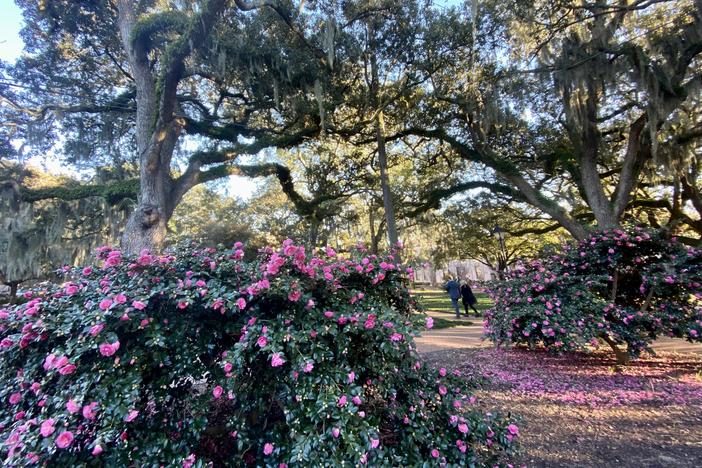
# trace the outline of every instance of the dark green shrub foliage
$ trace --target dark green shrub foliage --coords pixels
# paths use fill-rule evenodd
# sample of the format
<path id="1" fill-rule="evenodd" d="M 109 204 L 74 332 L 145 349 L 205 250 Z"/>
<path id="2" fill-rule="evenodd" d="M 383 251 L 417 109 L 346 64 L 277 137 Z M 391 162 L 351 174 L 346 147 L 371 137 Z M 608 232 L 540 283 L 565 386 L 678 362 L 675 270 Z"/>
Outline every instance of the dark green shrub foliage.
<path id="1" fill-rule="evenodd" d="M 202 466 L 212 461 L 216 466 L 353 466 L 360 464 L 398 466 L 447 463 L 464 465 L 488 463 L 505 453 L 518 433 L 517 426 L 475 409 L 465 383 L 453 375 L 424 369 L 414 350 L 413 339 L 425 319 L 411 314 L 413 305 L 401 269 L 388 258 L 365 257 L 361 251 L 344 260 L 328 249 L 323 258 L 306 255 L 303 247 L 286 242 L 280 250 L 264 249 L 254 261 L 246 262 L 239 244 L 233 250 L 184 249 L 167 256 L 153 256 L 145 252 L 137 259 L 124 259 L 118 250 L 100 249 L 101 266 L 66 272 L 72 281 L 61 285 L 47 284 L 25 293 L 25 303 L 1 310 L 0 377 L 3 383 L 1 428 L 2 448 L 7 464 L 138 466 Z"/>
<path id="2" fill-rule="evenodd" d="M 496 306 L 487 313 L 486 335 L 495 342 L 545 346 L 557 350 L 582 350 L 602 339 L 615 348 L 619 359 L 626 360 L 625 351 L 618 345 L 627 345 L 626 354 L 634 357 L 649 348 L 651 341 L 660 335 L 685 338 L 691 341 L 702 340 L 702 250 L 687 247 L 656 232 L 635 229 L 630 231 L 616 230 L 593 233 L 588 240 L 563 246 L 561 253 L 518 267 L 512 271 L 507 281 L 496 285 L 492 291 Z"/>

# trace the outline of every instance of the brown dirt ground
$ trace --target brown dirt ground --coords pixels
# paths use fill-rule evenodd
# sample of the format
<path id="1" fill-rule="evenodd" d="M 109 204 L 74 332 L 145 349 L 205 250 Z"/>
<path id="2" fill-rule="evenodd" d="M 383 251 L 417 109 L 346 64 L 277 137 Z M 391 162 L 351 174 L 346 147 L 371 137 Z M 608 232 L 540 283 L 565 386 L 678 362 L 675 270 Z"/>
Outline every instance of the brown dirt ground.
<path id="1" fill-rule="evenodd" d="M 496 410 L 503 414 L 511 413 L 518 416 L 520 423 L 520 454 L 511 462 L 516 466 L 541 467 L 657 467 L 702 468 L 702 401 L 685 405 L 655 404 L 638 404 L 610 407 L 592 407 L 584 405 L 575 405 L 513 393 L 503 384 L 487 384 L 476 392 L 483 408 Z M 425 353 L 424 357 L 429 365 L 455 369 L 474 359 L 479 349 L 465 348 Z M 691 355 L 678 355 L 681 362 L 690 363 Z M 702 370 L 702 359 L 695 357 L 700 363 Z"/>

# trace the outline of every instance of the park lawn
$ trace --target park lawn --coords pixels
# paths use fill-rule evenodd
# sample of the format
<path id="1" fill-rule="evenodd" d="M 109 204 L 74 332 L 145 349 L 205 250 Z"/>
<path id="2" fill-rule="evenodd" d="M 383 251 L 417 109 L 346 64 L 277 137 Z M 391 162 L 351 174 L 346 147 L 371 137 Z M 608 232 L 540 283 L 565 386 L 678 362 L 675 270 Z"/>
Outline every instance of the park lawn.
<path id="1" fill-rule="evenodd" d="M 421 306 L 428 311 L 435 312 L 444 312 L 450 314 L 454 313 L 450 298 L 445 291 L 437 289 L 417 289 L 413 291 Z M 493 305 L 492 301 L 485 292 L 473 291 L 478 301 L 475 307 L 481 313 Z M 461 312 L 463 310 L 461 303 Z"/>
<path id="2" fill-rule="evenodd" d="M 412 292 L 422 308 L 427 312 L 425 313 L 434 319 L 433 329 L 440 329 L 449 328 L 457 326 L 467 326 L 472 325 L 481 318 L 472 316 L 474 321 L 462 315 L 460 319 L 455 319 L 454 312 L 450 299 L 445 291 L 437 289 L 417 289 Z M 476 309 L 481 312 L 491 307 L 493 303 L 489 298 L 486 293 L 474 291 L 477 300 Z M 461 310 L 463 314 L 463 309 L 461 304 Z"/>

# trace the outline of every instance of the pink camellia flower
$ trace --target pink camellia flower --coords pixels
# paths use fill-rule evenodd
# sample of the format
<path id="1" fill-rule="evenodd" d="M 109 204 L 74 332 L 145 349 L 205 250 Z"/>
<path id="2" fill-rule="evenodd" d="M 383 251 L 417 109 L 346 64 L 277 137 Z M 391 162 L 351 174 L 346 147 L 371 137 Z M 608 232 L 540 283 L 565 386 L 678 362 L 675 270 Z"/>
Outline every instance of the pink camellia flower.
<path id="1" fill-rule="evenodd" d="M 357 396 L 353 396 L 352 401 L 355 405 L 359 405 L 363 402 L 362 401 L 360 397 L 356 395 Z"/>
<path id="2" fill-rule="evenodd" d="M 431 456 L 435 458 L 438 458 L 440 454 L 438 450 L 436 449 L 432 449 L 431 452 Z"/>
<path id="3" fill-rule="evenodd" d="M 270 443 L 266 443 L 264 446 L 263 453 L 267 456 L 273 453 L 274 448 L 274 444 Z"/>
<path id="4" fill-rule="evenodd" d="M 63 449 L 69 447 L 72 443 L 74 439 L 73 433 L 69 431 L 62 432 L 56 439 L 55 443 L 57 447 Z"/>
<path id="5" fill-rule="evenodd" d="M 220 398 L 223 392 L 223 388 L 219 385 L 215 387 L 214 388 L 212 392 L 212 393 L 215 399 L 216 399 Z"/>
<path id="6" fill-rule="evenodd" d="M 146 303 L 143 302 L 138 300 L 134 300 L 131 305 L 132 305 L 133 308 L 138 310 L 142 310 L 146 308 Z"/>
<path id="7" fill-rule="evenodd" d="M 9 400 L 10 404 L 15 405 L 19 403 L 21 401 L 22 397 L 20 393 L 14 393 L 10 395 Z"/>
<path id="8" fill-rule="evenodd" d="M 308 373 L 312 371 L 314 367 L 314 365 L 312 361 L 307 361 L 303 367 L 303 372 Z"/>
<path id="9" fill-rule="evenodd" d="M 59 369 L 59 373 L 62 375 L 67 375 L 71 374 L 76 370 L 76 366 L 72 364 L 67 364 Z"/>
<path id="10" fill-rule="evenodd" d="M 446 395 L 447 393 L 447 389 L 444 385 L 440 385 L 438 388 L 439 394 L 442 395 Z"/>
<path id="11" fill-rule="evenodd" d="M 469 430 L 467 424 L 463 423 L 462 423 L 458 425 L 458 429 L 461 433 L 466 434 L 467 434 Z"/>
<path id="12" fill-rule="evenodd" d="M 288 300 L 292 302 L 296 302 L 301 298 L 302 294 L 300 291 L 296 290 L 294 290 L 288 294 Z"/>
<path id="13" fill-rule="evenodd" d="M 127 297 L 122 293 L 120 293 L 115 296 L 115 302 L 119 304 L 123 304 L 127 302 Z"/>
<path id="14" fill-rule="evenodd" d="M 44 421 L 43 421 L 40 427 L 40 433 L 43 437 L 47 437 L 54 433 L 55 429 L 55 420 L 52 418 L 50 418 Z"/>
<path id="15" fill-rule="evenodd" d="M 145 319 L 147 318 L 141 320 L 140 325 L 141 327 L 145 327 L 149 325 L 149 319 Z"/>
<path id="16" fill-rule="evenodd" d="M 332 435 L 336 438 L 338 438 L 340 434 L 340 429 L 335 427 L 336 428 L 332 428 Z"/>
<path id="17" fill-rule="evenodd" d="M 393 333 L 390 337 L 390 341 L 395 342 L 402 341 L 403 339 L 403 335 L 399 333 Z"/>
<path id="18" fill-rule="evenodd" d="M 115 343 L 104 343 L 99 346 L 99 350 L 101 354 L 102 355 L 108 357 L 114 355 L 119 348 L 120 346 L 120 342 L 118 341 L 113 342 Z"/>
<path id="19" fill-rule="evenodd" d="M 194 465 L 196 460 L 196 456 L 194 454 L 190 454 L 187 458 L 184 459 L 182 466 L 182 468 L 190 468 Z"/>
<path id="20" fill-rule="evenodd" d="M 264 336 L 260 336 L 257 340 L 257 345 L 261 348 L 265 347 L 267 344 L 267 338 Z"/>
<path id="21" fill-rule="evenodd" d="M 69 295 L 73 295 L 77 293 L 79 288 L 76 285 L 72 284 L 68 284 L 65 289 L 66 294 Z"/>
<path id="22" fill-rule="evenodd" d="M 324 316 L 328 318 L 332 318 L 334 316 L 334 312 L 332 311 L 325 311 L 324 314 Z"/>
<path id="23" fill-rule="evenodd" d="M 518 426 L 514 424 L 510 424 L 507 428 L 508 432 L 512 435 L 515 436 L 519 435 L 519 430 Z"/>
<path id="24" fill-rule="evenodd" d="M 444 376 L 446 376 L 447 372 L 445 368 L 440 368 L 439 371 L 439 375 L 443 377 Z"/>
<path id="25" fill-rule="evenodd" d="M 105 325 L 104 323 L 100 323 L 96 325 L 95 325 L 89 329 L 91 330 L 89 331 L 90 335 L 95 336 L 97 335 L 104 329 Z"/>
<path id="26" fill-rule="evenodd" d="M 347 397 L 344 395 L 343 395 L 338 399 L 337 406 L 342 407 L 346 406 L 347 402 Z"/>
<path id="27" fill-rule="evenodd" d="M 96 402 L 92 402 L 88 405 L 85 405 L 82 409 L 82 414 L 84 418 L 91 420 L 95 419 L 97 415 L 95 409 L 98 405 L 98 403 Z"/>
<path id="28" fill-rule="evenodd" d="M 231 372 L 233 365 L 231 363 L 227 362 L 224 365 L 224 371 L 227 373 Z"/>
<path id="29" fill-rule="evenodd" d="M 130 410 L 128 414 L 125 418 L 126 423 L 127 422 L 130 422 L 137 418 L 139 414 L 139 411 L 137 410 Z"/>
<path id="30" fill-rule="evenodd" d="M 425 325 L 427 329 L 429 329 L 433 328 L 434 322 L 432 317 L 427 317 L 426 320 Z"/>
<path id="31" fill-rule="evenodd" d="M 238 300 L 237 298 L 236 304 L 239 309 L 242 310 L 246 307 L 247 304 L 245 299 L 243 298 L 239 298 Z"/>
<path id="32" fill-rule="evenodd" d="M 112 306 L 113 302 L 111 299 L 107 298 L 102 300 L 101 300 L 99 304 L 99 308 L 104 311 L 109 309 Z"/>
<path id="33" fill-rule="evenodd" d="M 188 307 L 188 302 L 186 301 L 179 301 L 177 304 L 177 308 L 182 309 L 184 309 Z"/>
<path id="34" fill-rule="evenodd" d="M 0 347 L 6 348 L 14 345 L 14 343 L 12 340 L 8 338 L 4 338 L 0 343 Z"/>
<path id="35" fill-rule="evenodd" d="M 94 401 L 88 405 L 83 406 L 83 418 L 93 420 L 97 415 L 97 411 L 96 413 L 95 408 L 97 408 L 98 403 Z"/>
<path id="36" fill-rule="evenodd" d="M 67 409 L 69 413 L 73 414 L 77 413 L 80 409 L 80 407 L 71 399 L 69 399 L 66 405 Z"/>
<path id="37" fill-rule="evenodd" d="M 347 377 L 348 383 L 353 383 L 355 379 L 356 376 L 354 372 L 353 371 L 349 373 L 348 373 Z"/>
<path id="38" fill-rule="evenodd" d="M 85 276 L 87 276 L 91 274 L 93 270 L 92 269 L 91 267 L 85 267 L 84 269 L 83 267 L 82 274 Z"/>
<path id="39" fill-rule="evenodd" d="M 273 353 L 271 359 L 271 366 L 274 367 L 278 367 L 283 365 L 286 361 L 281 357 L 280 353 Z"/>
<path id="40" fill-rule="evenodd" d="M 379 439 L 371 439 L 371 446 L 374 450 L 376 448 L 380 445 L 380 443 Z"/>
<path id="41" fill-rule="evenodd" d="M 56 360 L 56 356 L 53 354 L 49 354 L 45 359 L 43 366 L 45 370 L 49 370 L 53 368 Z"/>
<path id="42" fill-rule="evenodd" d="M 98 443 L 93 449 L 91 453 L 93 456 L 97 456 L 101 454 L 103 452 L 103 448 Z"/>

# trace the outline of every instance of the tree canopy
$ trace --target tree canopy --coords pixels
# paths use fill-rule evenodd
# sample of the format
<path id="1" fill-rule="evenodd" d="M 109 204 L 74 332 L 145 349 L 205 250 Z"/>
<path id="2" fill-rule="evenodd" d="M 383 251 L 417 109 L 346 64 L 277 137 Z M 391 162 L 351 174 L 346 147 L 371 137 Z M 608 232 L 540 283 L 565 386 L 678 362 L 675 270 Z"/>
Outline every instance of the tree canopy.
<path id="1" fill-rule="evenodd" d="M 158 250 L 164 245 L 169 223 L 185 194 L 195 186 L 231 176 L 274 177 L 296 216 L 306 224 L 300 234 L 313 244 L 327 239 L 340 223 L 352 223 L 375 250 L 384 232 L 390 244 L 435 212 L 458 216 L 456 201 L 484 196 L 494 209 L 525 213 L 537 223 L 514 231 L 551 232 L 562 229 L 580 240 L 592 229 L 634 224 L 668 228 L 690 244 L 700 242 L 702 223 L 699 93 L 702 41 L 701 2 L 680 0 L 583 2 L 567 1 L 471 1 L 453 6 L 421 1 L 256 2 L 213 0 L 200 2 L 107 0 L 94 2 L 18 2 L 25 16 L 25 53 L 13 64 L 1 64 L 2 159 L 16 161 L 53 155 L 78 172 L 110 171 L 112 179 L 72 181 L 49 190 L 28 186 L 18 189 L 22 203 L 101 197 L 110 206 L 135 199 L 122 238 L 123 249 L 136 253 L 144 247 Z"/>

